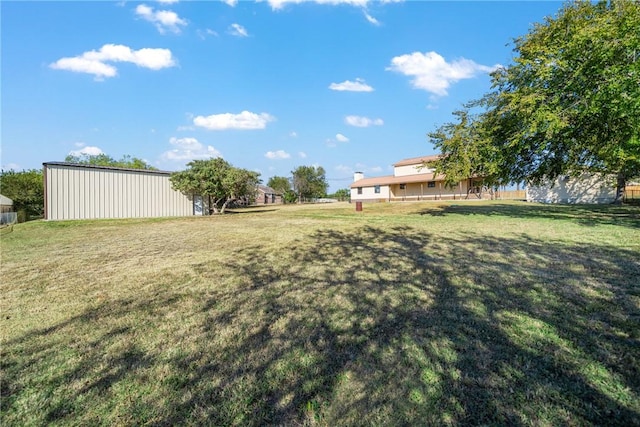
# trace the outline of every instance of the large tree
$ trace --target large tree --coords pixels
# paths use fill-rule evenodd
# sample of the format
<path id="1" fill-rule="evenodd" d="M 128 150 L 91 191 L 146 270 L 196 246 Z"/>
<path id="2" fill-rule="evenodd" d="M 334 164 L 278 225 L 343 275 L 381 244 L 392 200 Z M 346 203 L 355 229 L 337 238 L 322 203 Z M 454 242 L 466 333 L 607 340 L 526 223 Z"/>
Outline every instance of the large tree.
<path id="1" fill-rule="evenodd" d="M 326 180 L 324 167 L 319 166 L 300 166 L 293 171 L 292 172 L 292 181 L 294 190 L 298 196 L 298 201 L 301 202 L 305 199 L 312 198 L 317 198 L 324 197 L 328 188 L 328 184 Z"/>
<path id="2" fill-rule="evenodd" d="M 221 158 L 215 158 L 207 160 L 194 160 L 189 163 L 187 169 L 183 171 L 172 173 L 170 177 L 172 188 L 187 195 L 207 197 L 214 214 L 223 214 L 228 204 L 233 201 L 248 197 L 255 197 L 256 185 L 260 182 L 258 173 L 244 169 L 234 167 L 228 162 Z"/>
<path id="3" fill-rule="evenodd" d="M 268 179 L 267 186 L 273 189 L 279 193 L 283 194 L 291 190 L 291 183 L 290 179 L 286 177 L 277 176 L 273 176 Z"/>
<path id="4" fill-rule="evenodd" d="M 13 200 L 13 208 L 16 212 L 20 213 L 19 220 L 27 220 L 31 216 L 42 216 L 44 212 L 44 197 L 43 174 L 41 170 L 32 169 L 18 172 L 12 171 L 0 171 L 0 193 Z"/>
<path id="5" fill-rule="evenodd" d="M 470 108 L 459 114 L 456 123 L 443 126 L 428 136 L 444 156 L 436 165 L 438 170 L 448 175 L 461 174 L 460 167 L 471 173 L 474 168 L 484 169 L 492 179 L 501 182 L 538 182 L 565 174 L 580 174 L 585 170 L 617 175 L 617 201 L 621 200 L 626 182 L 632 177 L 640 175 L 640 30 L 640 3 L 628 0 L 595 3 L 587 2 L 567 3 L 556 16 L 534 26 L 529 33 L 515 40 L 513 64 L 499 69 L 492 74 L 493 90 L 474 106 L 483 107 L 483 111 L 470 119 Z M 475 165 L 455 166 L 457 160 L 473 160 Z M 467 130 L 471 133 L 464 142 L 459 139 Z M 471 155 L 460 149 L 466 147 L 472 151 Z"/>
<path id="6" fill-rule="evenodd" d="M 78 155 L 68 155 L 65 159 L 66 162 L 80 164 L 85 164 L 103 166 L 108 166 L 134 169 L 155 170 L 157 169 L 150 165 L 144 160 L 128 155 L 123 156 L 119 161 L 106 154 L 102 153 L 103 154 L 93 155 L 84 154 Z"/>

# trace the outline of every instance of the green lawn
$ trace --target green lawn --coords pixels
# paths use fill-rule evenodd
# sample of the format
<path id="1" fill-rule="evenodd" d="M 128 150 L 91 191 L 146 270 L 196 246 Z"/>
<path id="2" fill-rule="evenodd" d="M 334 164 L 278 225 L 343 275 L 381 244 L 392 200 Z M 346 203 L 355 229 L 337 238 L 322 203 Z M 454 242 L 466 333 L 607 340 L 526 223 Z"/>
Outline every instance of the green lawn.
<path id="1" fill-rule="evenodd" d="M 574 207 L 501 202 L 365 204 L 363 213 L 348 204 L 250 209 L 219 217 L 26 223 L 1 236 L 1 425 L 318 425 L 640 425 L 640 207 Z"/>

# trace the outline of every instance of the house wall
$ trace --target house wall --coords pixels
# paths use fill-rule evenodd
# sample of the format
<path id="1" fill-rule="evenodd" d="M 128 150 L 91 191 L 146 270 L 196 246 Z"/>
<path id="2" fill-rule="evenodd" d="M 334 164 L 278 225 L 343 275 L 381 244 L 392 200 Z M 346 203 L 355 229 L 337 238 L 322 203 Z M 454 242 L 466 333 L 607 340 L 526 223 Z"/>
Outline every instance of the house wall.
<path id="1" fill-rule="evenodd" d="M 68 165 L 44 164 L 45 190 L 45 218 L 51 220 L 117 218 L 129 218 L 179 216 L 194 215 L 194 204 L 190 198 L 171 188 L 168 172 L 103 168 Z"/>
<path id="2" fill-rule="evenodd" d="M 259 190 L 256 196 L 255 203 L 256 205 L 271 204 L 282 204 L 283 200 L 282 195 L 271 193 L 266 193 Z"/>
<path id="3" fill-rule="evenodd" d="M 427 181 L 421 183 L 413 183 L 405 185 L 405 189 L 401 189 L 399 184 L 395 184 L 391 186 L 391 197 L 396 199 L 409 198 L 415 199 L 424 197 L 429 199 L 433 198 L 442 197 L 450 198 L 457 197 L 466 197 L 468 184 L 464 181 L 453 188 L 445 186 L 443 181 L 435 181 L 435 187 L 429 187 Z"/>
<path id="4" fill-rule="evenodd" d="M 379 200 L 388 200 L 390 196 L 390 191 L 388 185 L 380 185 L 380 193 L 375 193 L 375 187 L 362 187 L 362 194 L 358 194 L 358 188 L 351 188 L 351 200 L 354 201 Z"/>
<path id="5" fill-rule="evenodd" d="M 553 186 L 549 183 L 537 186 L 528 186 L 526 190 L 526 199 L 531 202 L 554 203 L 576 203 L 580 204 L 603 203 L 610 203 L 614 201 L 616 192 L 615 183 L 615 178 L 604 176 L 597 174 L 584 174 L 578 177 L 559 177 L 554 181 Z"/>
<path id="6" fill-rule="evenodd" d="M 399 176 L 406 176 L 411 175 L 422 174 L 433 173 L 433 169 L 427 168 L 420 168 L 420 165 L 414 165 L 400 166 L 394 167 L 394 176 L 398 177 Z"/>

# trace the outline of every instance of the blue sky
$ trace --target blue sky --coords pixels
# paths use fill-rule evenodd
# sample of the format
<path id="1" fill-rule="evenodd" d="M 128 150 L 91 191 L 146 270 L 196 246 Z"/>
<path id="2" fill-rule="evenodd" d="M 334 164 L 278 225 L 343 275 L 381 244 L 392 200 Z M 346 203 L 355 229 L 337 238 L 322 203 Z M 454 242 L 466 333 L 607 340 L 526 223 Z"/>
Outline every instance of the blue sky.
<path id="1" fill-rule="evenodd" d="M 161 170 L 182 170 L 190 160 L 221 156 L 236 166 L 259 171 L 264 182 L 273 175 L 286 176 L 299 165 L 319 165 L 325 168 L 331 191 L 348 187 L 356 170 L 369 177 L 393 173 L 391 165 L 400 159 L 436 153 L 425 135 L 452 118 L 451 113 L 466 102 L 479 97 L 490 89 L 489 71 L 512 60 L 513 38 L 526 34 L 533 24 L 560 10 L 560 2 L 418 2 L 349 0 L 273 1 L 56 2 L 1 1 L 1 162 L 3 170 L 40 168 L 45 161 L 62 161 L 69 153 L 107 154 L 118 159 L 125 155 L 140 157 Z"/>

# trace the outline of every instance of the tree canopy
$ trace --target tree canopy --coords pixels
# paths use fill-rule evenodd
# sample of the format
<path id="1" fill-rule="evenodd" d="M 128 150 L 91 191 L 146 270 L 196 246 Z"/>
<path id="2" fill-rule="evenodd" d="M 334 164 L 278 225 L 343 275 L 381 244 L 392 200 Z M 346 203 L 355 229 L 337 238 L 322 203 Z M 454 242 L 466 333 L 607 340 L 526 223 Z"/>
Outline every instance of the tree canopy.
<path id="1" fill-rule="evenodd" d="M 170 174 L 170 179 L 173 189 L 188 195 L 205 197 L 209 199 L 209 205 L 213 212 L 222 214 L 230 202 L 244 198 L 255 197 L 256 187 L 260 181 L 258 173 L 244 169 L 234 167 L 228 162 L 221 158 L 214 158 L 207 160 L 194 160 L 188 163 L 186 170 Z"/>
<path id="2" fill-rule="evenodd" d="M 156 168 L 150 165 L 144 160 L 128 155 L 123 156 L 120 160 L 116 160 L 110 156 L 103 153 L 104 154 L 92 155 L 83 154 L 79 155 L 69 155 L 65 158 L 65 162 L 80 164 L 85 164 L 101 166 L 107 166 L 135 169 L 156 170 Z"/>
<path id="3" fill-rule="evenodd" d="M 305 199 L 314 198 L 320 198 L 325 196 L 328 186 L 325 175 L 325 170 L 320 166 L 300 166 L 290 173 L 292 173 L 292 181 L 294 190 L 298 196 L 298 201 L 301 202 Z"/>
<path id="4" fill-rule="evenodd" d="M 492 91 L 455 114 L 458 120 L 443 126 L 427 135 L 444 156 L 435 163 L 438 172 L 443 172 L 452 181 L 463 175 L 481 175 L 495 183 L 552 180 L 562 174 L 578 174 L 586 170 L 617 175 L 618 200 L 628 179 L 640 175 L 640 30 L 640 3 L 630 0 L 597 3 L 585 2 L 567 3 L 556 16 L 533 26 L 529 33 L 515 39 L 513 63 L 492 73 Z"/>
<path id="5" fill-rule="evenodd" d="M 25 220 L 32 216 L 42 216 L 44 212 L 44 196 L 43 175 L 41 170 L 32 169 L 19 172 L 12 171 L 0 171 L 0 193 L 13 200 L 13 209 L 17 212 L 24 212 L 22 215 Z"/>
<path id="6" fill-rule="evenodd" d="M 279 193 L 283 194 L 291 190 L 291 183 L 289 178 L 285 177 L 278 176 L 274 176 L 268 179 L 267 185 L 275 190 Z"/>

